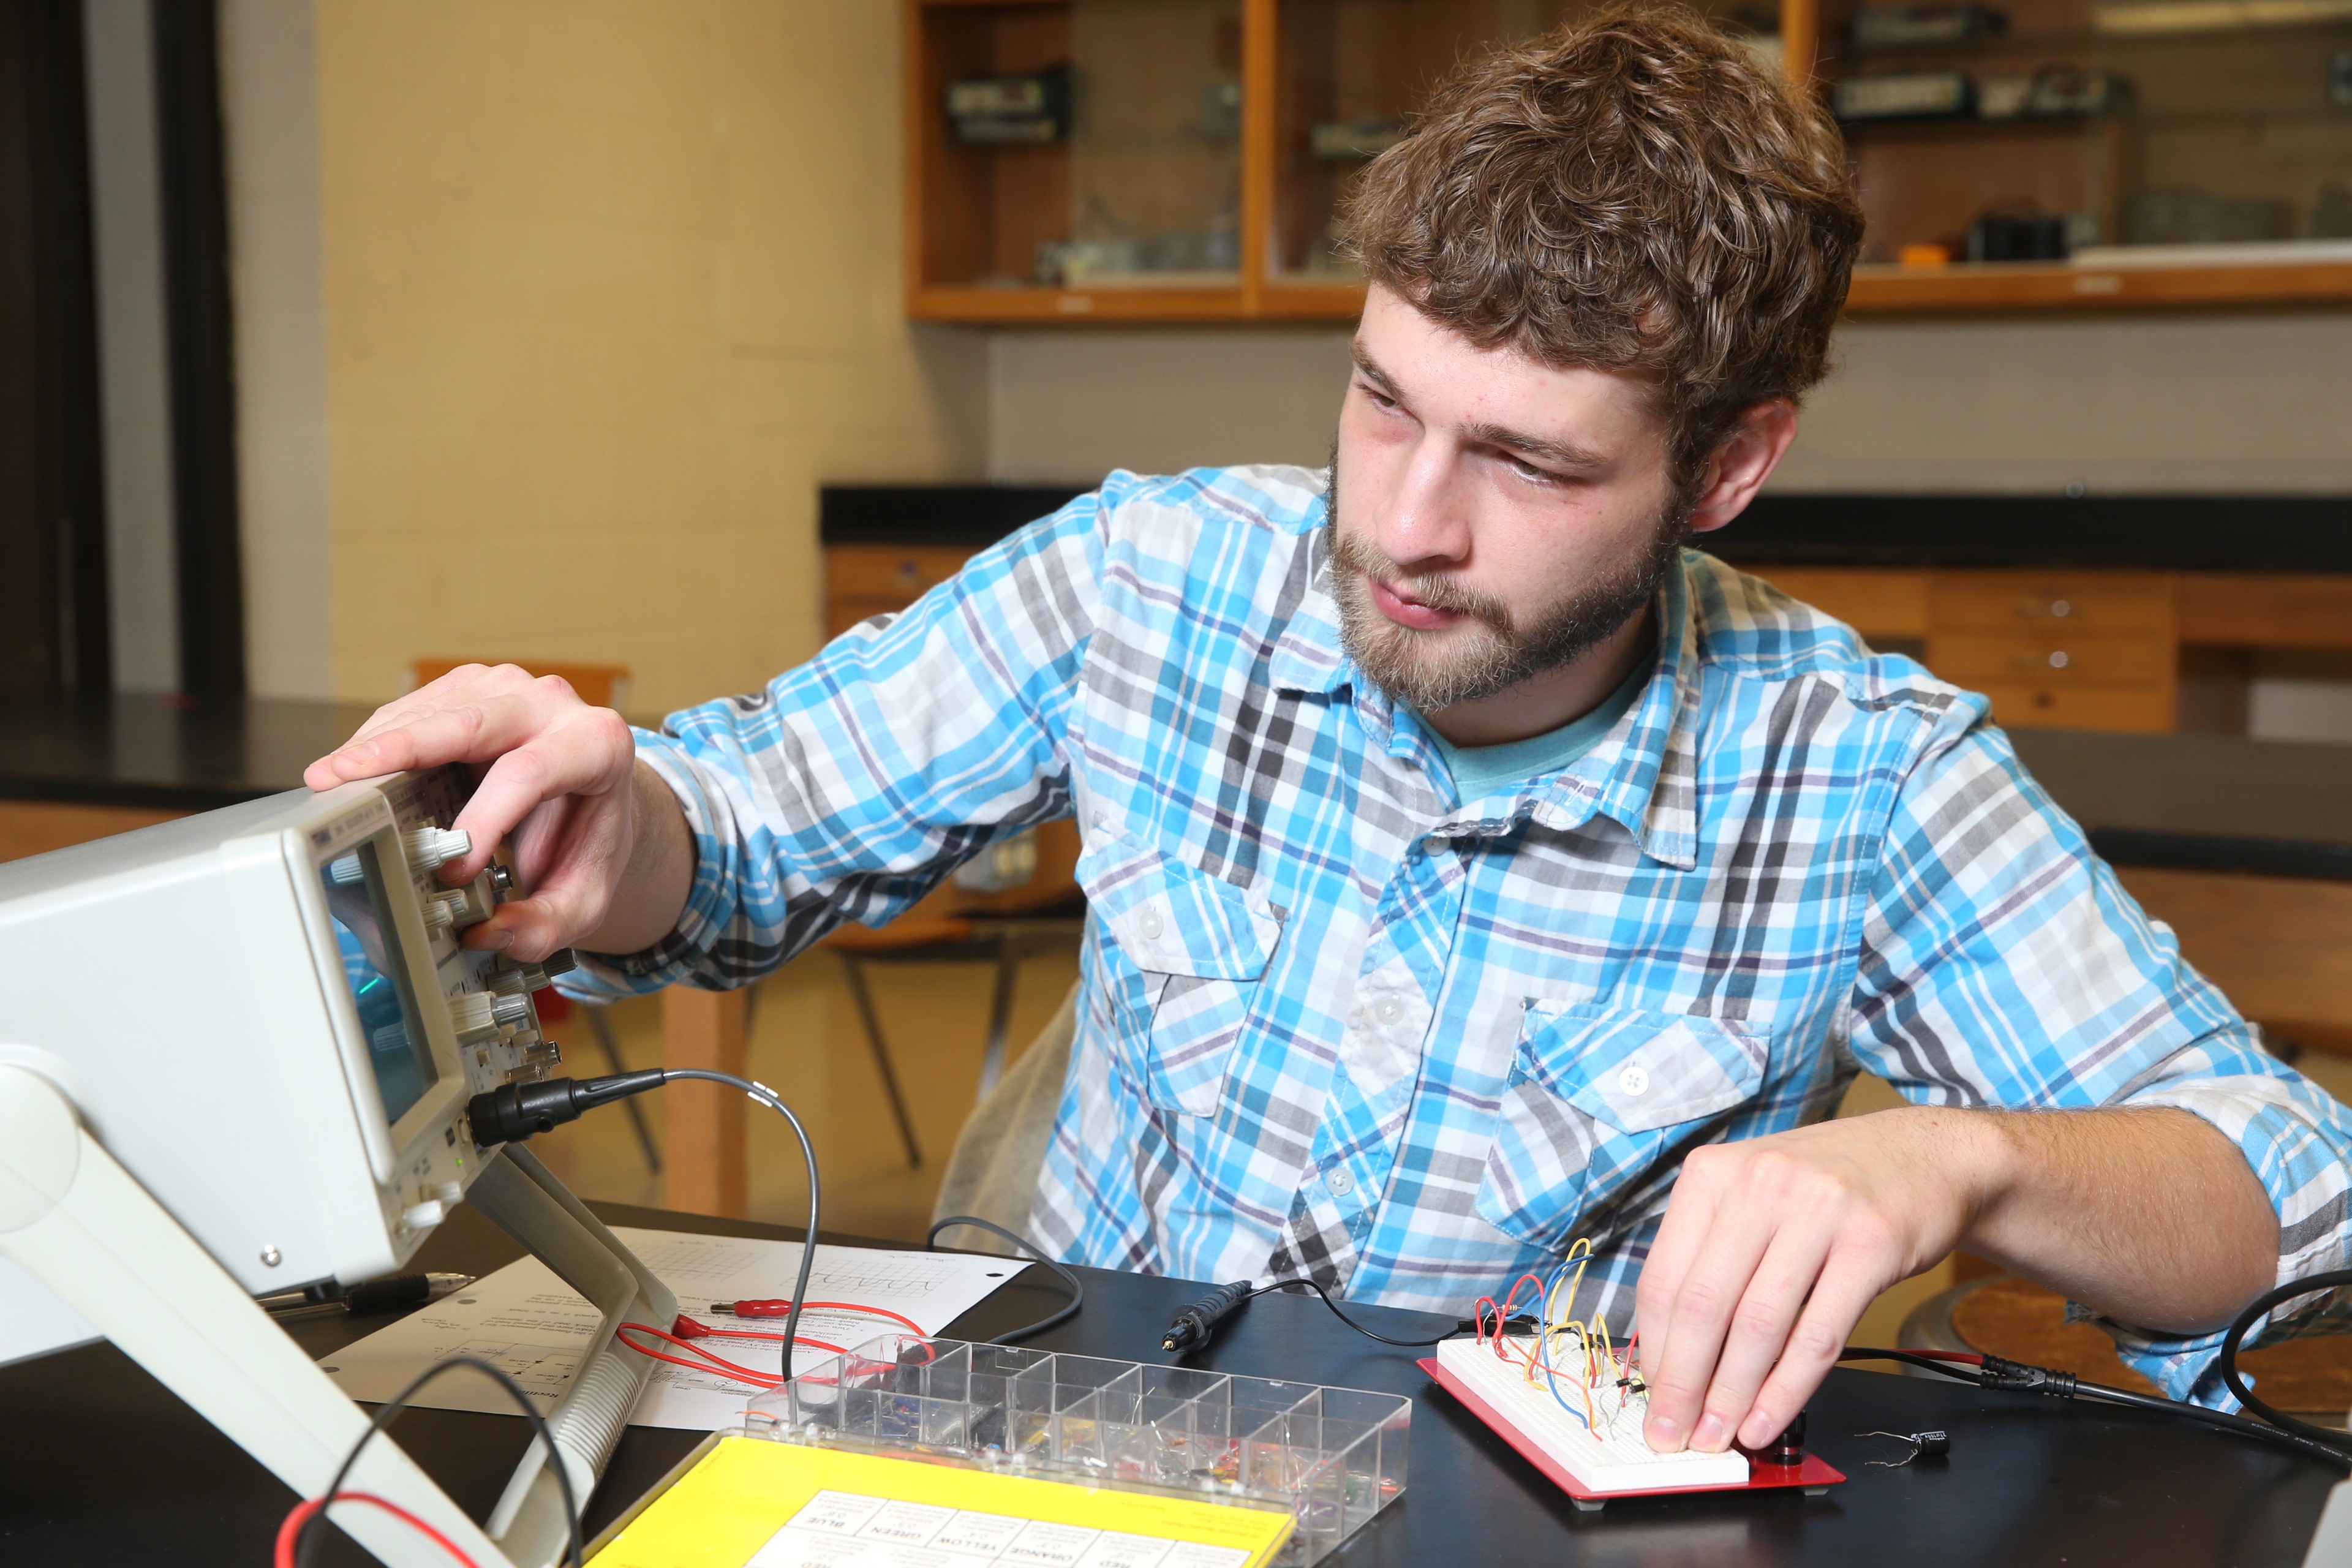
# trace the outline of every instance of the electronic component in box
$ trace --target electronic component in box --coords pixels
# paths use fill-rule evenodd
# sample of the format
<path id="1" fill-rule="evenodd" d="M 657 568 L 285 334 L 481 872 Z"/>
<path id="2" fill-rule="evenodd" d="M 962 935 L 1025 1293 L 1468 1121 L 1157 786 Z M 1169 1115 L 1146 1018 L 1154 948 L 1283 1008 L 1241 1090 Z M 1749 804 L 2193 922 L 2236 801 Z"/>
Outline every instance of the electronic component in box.
<path id="1" fill-rule="evenodd" d="M 1282 1568 L 1305 1568 L 1327 1556 L 1405 1492 L 1412 1400 L 1397 1394 L 983 1343 L 888 1334 L 818 1364 L 746 1405 L 744 1432 L 751 1437 L 856 1454 L 918 1458 L 929 1464 L 1106 1491 L 1185 1498 L 1290 1515 L 1295 1523 L 1275 1561 Z"/>

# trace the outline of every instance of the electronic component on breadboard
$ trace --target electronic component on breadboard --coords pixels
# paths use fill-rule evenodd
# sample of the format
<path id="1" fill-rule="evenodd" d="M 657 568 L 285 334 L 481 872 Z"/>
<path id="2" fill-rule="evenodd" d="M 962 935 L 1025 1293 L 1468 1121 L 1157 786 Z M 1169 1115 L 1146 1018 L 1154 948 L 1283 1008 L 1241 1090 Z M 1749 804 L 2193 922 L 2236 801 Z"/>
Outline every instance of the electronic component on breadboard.
<path id="1" fill-rule="evenodd" d="M 1642 1436 L 1648 1402 L 1635 1375 L 1597 1375 L 1587 1381 L 1582 1369 L 1547 1376 L 1534 1335 L 1444 1341 L 1420 1366 L 1584 1508 L 1597 1508 L 1614 1498 L 1690 1492 L 1800 1487 L 1815 1495 L 1846 1477 L 1801 1447 L 1801 1421 L 1771 1447 L 1754 1453 L 1655 1452 Z"/>

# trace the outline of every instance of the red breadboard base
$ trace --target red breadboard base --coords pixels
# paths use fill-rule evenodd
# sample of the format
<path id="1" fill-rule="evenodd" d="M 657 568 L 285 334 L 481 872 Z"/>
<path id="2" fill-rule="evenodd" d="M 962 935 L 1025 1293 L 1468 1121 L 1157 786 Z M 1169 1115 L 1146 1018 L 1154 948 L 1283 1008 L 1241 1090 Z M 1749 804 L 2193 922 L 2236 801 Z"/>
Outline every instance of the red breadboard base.
<path id="1" fill-rule="evenodd" d="M 1846 1475 L 1809 1451 L 1799 1466 L 1768 1465 L 1751 1459 L 1748 1481 L 1637 1490 L 1592 1491 L 1578 1481 L 1571 1473 L 1433 1358 L 1419 1359 L 1417 1364 L 1554 1483 L 1581 1502 L 1599 1503 L 1628 1498 L 1794 1488 L 1820 1489 L 1846 1480 Z"/>

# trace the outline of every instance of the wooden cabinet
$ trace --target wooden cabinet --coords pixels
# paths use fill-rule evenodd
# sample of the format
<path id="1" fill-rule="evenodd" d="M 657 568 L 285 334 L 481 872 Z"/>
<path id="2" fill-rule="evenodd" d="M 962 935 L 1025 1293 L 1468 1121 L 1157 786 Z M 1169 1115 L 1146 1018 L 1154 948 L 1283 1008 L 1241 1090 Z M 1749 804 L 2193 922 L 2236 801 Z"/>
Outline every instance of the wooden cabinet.
<path id="1" fill-rule="evenodd" d="M 1585 9 L 1588 0 L 906 0 L 907 305 L 916 319 L 971 323 L 1349 320 L 1361 309 L 1361 280 L 1332 243 L 1331 216 L 1353 178 L 1462 54 L 1538 35 Z M 1709 1 L 1703 8 L 1810 91 L 1879 90 L 1893 78 L 1957 84 L 1948 110 L 1845 121 L 1870 225 L 1849 311 L 2189 306 L 2352 300 L 2352 12 L 2284 0 L 2268 8 L 2152 0 L 1993 0 L 1990 5 L 1859 5 L 1853 0 Z M 2066 234 L 2071 261 L 1964 260 L 1977 221 L 2039 218 Z M 1902 264 L 1935 246 L 1956 257 L 1937 265 Z M 1912 34 L 1887 35 L 1898 9 L 1916 18 Z"/>
<path id="2" fill-rule="evenodd" d="M 970 557 L 972 552 L 962 547 L 930 545 L 835 544 L 824 547 L 825 636 L 830 638 L 874 616 L 900 610 L 932 586 L 952 575 Z"/>
<path id="3" fill-rule="evenodd" d="M 1942 678 L 1989 696 L 1999 721 L 2010 726 L 2161 731 L 2180 727 L 2183 655 L 2230 649 L 2291 647 L 2352 650 L 2352 576 L 2105 571 L 2031 571 L 1947 568 L 1912 570 L 1751 564 L 1745 567 L 1854 626 L 1875 646 L 1913 653 Z"/>
<path id="4" fill-rule="evenodd" d="M 1786 593 L 1845 622 L 1876 645 L 1923 646 L 1928 631 L 1931 573 L 1916 570 L 1790 566 L 1753 567 Z"/>
<path id="5" fill-rule="evenodd" d="M 2003 723 L 2101 729 L 2166 730 L 2174 727 L 2179 658 L 2172 578 L 2158 573 L 1940 572 L 1932 584 L 1926 660 L 1943 678 L 1988 694 Z"/>

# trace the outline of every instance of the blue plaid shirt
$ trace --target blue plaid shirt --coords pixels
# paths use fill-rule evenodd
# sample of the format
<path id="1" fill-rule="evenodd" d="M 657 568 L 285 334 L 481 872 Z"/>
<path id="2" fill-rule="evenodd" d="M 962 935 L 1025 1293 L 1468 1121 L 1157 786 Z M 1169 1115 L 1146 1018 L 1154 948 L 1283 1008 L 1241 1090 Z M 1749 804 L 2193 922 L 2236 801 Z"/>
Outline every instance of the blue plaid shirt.
<path id="1" fill-rule="evenodd" d="M 1983 701 L 1707 555 L 1688 552 L 1660 592 L 1655 666 L 1638 700 L 1598 746 L 1565 771 L 1460 799 L 1425 725 L 1361 677 L 1341 647 L 1328 577 L 1321 474 L 1265 467 L 1145 479 L 1124 473 L 987 552 L 904 614 L 868 621 L 761 691 L 683 710 L 638 745 L 684 805 L 700 860 L 681 926 L 661 947 L 587 969 L 609 989 L 738 985 L 775 968 L 839 921 L 887 922 L 993 837 L 1075 814 L 1088 909 L 1076 1037 L 1032 1231 L 1066 1259 L 1208 1279 L 1309 1275 L 1358 1299 L 1454 1313 L 1590 1235 L 1612 1325 L 1630 1328 L 1633 1284 L 1683 1156 L 1696 1144 L 1782 1131 L 1828 1115 L 1859 1068 L 1922 1104 L 2038 1109 L 2168 1104 L 2200 1114 L 2238 1143 L 2278 1209 L 2281 1279 L 2347 1265 L 2347 1117 L 2328 1096 L 2260 1050 L 2226 999 L 2186 964 L 2020 765 Z M 2218 1337 L 2166 1339 L 2112 1325 L 2129 1361 L 2175 1394 L 2198 1393 Z"/>

